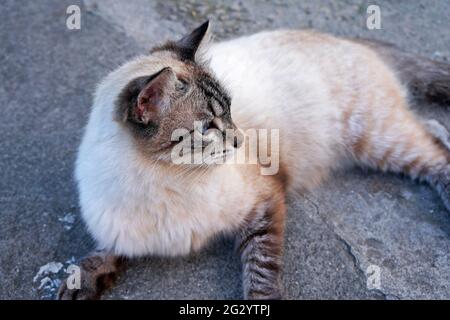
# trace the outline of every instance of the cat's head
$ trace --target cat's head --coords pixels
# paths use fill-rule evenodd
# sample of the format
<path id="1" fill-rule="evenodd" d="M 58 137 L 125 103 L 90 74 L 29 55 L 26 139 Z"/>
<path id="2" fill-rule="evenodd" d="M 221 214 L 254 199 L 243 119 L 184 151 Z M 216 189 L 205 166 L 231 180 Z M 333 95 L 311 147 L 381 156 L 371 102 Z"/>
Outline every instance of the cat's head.
<path id="1" fill-rule="evenodd" d="M 186 156 L 187 145 L 193 154 L 203 152 L 208 148 L 210 154 L 203 158 L 208 163 L 218 159 L 222 160 L 241 144 L 241 137 L 231 118 L 231 97 L 215 77 L 208 70 L 206 65 L 197 61 L 200 47 L 205 47 L 209 37 L 209 22 L 206 22 L 190 33 L 177 41 L 171 41 L 150 51 L 150 55 L 128 63 L 114 76 L 123 84 L 115 101 L 115 119 L 146 156 L 162 161 L 173 161 L 174 156 Z M 184 148 L 179 148 L 181 142 Z"/>

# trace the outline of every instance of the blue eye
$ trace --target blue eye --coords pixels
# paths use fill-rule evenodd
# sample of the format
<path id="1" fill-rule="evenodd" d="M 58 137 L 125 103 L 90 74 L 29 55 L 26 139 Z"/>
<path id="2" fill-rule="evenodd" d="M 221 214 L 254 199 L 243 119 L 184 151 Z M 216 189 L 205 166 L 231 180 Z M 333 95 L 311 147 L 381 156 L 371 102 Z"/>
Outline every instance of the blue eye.
<path id="1" fill-rule="evenodd" d="M 203 136 L 210 127 L 210 123 L 211 122 L 207 121 L 203 123 L 202 132 L 202 134 Z"/>
<path id="2" fill-rule="evenodd" d="M 183 80 L 179 80 L 176 85 L 176 89 L 182 92 L 186 92 L 188 88 L 188 86 L 189 86 L 187 82 Z"/>

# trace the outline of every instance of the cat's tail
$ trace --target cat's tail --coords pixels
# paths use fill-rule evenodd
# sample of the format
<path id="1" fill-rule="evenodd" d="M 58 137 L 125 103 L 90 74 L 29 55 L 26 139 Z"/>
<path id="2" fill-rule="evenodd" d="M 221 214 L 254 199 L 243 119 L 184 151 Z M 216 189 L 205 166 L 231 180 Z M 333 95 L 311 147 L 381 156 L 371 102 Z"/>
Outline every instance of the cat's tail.
<path id="1" fill-rule="evenodd" d="M 376 40 L 358 39 L 352 39 L 356 42 L 369 47 L 373 50 L 389 65 L 399 74 L 402 82 L 406 84 L 412 96 L 415 100 L 433 102 L 442 105 L 446 105 L 450 106 L 450 63 L 439 62 L 428 58 L 425 58 L 415 54 L 407 53 L 392 44 Z"/>

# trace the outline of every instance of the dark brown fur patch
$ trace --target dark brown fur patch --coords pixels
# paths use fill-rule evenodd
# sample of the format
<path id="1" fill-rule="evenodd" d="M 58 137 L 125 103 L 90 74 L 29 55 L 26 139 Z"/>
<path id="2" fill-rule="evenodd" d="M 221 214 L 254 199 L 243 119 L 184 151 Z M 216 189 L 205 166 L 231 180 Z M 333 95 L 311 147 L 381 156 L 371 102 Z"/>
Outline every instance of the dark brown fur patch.
<path id="1" fill-rule="evenodd" d="M 418 55 L 405 52 L 392 44 L 377 40 L 359 39 L 355 39 L 354 41 L 362 44 L 370 48 L 374 51 L 389 65 L 398 73 L 403 83 L 407 84 L 410 94 L 418 101 L 424 100 L 448 106 L 450 103 L 450 63 L 435 61 Z"/>
<path id="2" fill-rule="evenodd" d="M 106 252 L 98 251 L 87 257 L 80 263 L 81 271 L 81 289 L 68 289 L 66 281 L 63 282 L 58 293 L 58 299 L 71 300 L 88 300 L 99 299 L 105 290 L 109 289 L 115 282 L 120 273 L 124 271 L 125 268 L 126 258 L 107 254 Z"/>
<path id="3" fill-rule="evenodd" d="M 240 254 L 243 265 L 244 289 L 244 297 L 251 299 L 277 299 L 281 298 L 281 285 L 280 281 L 281 277 L 283 244 L 284 225 L 285 209 L 283 193 L 274 191 L 274 195 L 280 195 L 272 198 L 262 199 L 246 219 L 247 223 L 242 228 L 237 240 L 237 250 Z"/>

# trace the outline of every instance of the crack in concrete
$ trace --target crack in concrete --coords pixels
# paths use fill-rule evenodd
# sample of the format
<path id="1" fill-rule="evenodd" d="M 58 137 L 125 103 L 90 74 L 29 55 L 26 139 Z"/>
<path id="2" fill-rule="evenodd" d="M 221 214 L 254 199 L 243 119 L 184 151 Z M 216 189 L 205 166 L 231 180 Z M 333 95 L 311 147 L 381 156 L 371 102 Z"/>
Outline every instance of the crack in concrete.
<path id="1" fill-rule="evenodd" d="M 301 196 L 306 199 L 310 203 L 311 203 L 315 210 L 315 213 L 330 232 L 334 233 L 333 234 L 340 243 L 342 243 L 346 253 L 348 254 L 358 277 L 365 283 L 367 283 L 367 279 L 366 272 L 362 269 L 361 264 L 356 256 L 353 252 L 352 247 L 349 243 L 332 228 L 326 220 L 320 213 L 320 209 L 318 204 L 306 195 Z M 379 289 L 369 289 L 366 285 L 367 290 L 371 293 L 381 295 L 383 299 L 387 299 L 391 297 L 395 298 L 400 299 L 400 298 L 392 294 L 386 293 Z"/>

